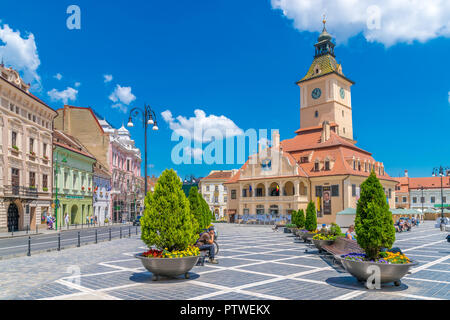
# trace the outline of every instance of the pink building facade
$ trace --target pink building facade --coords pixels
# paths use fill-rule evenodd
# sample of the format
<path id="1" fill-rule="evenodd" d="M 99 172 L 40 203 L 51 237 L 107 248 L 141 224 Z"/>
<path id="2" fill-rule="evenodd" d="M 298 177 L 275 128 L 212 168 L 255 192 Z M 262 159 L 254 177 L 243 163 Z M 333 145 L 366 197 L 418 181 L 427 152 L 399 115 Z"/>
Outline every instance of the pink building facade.
<path id="1" fill-rule="evenodd" d="M 109 164 L 111 177 L 111 204 L 112 212 L 111 219 L 113 222 L 132 221 L 141 212 L 143 205 L 144 192 L 142 187 L 144 180 L 141 176 L 141 154 L 140 149 L 136 148 L 135 143 L 131 138 L 130 132 L 123 126 L 119 129 L 115 129 L 108 123 L 104 120 L 98 120 L 104 131 L 110 134 L 110 145 L 108 158 L 110 162 Z"/>

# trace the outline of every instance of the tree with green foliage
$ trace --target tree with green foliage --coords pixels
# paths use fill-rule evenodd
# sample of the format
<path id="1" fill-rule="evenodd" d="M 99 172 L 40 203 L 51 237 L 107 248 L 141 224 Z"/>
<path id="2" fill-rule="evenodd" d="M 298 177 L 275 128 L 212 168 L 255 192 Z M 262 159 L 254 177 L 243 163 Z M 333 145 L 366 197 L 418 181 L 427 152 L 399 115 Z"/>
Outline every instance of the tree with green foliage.
<path id="1" fill-rule="evenodd" d="M 302 209 L 297 212 L 297 220 L 296 224 L 298 228 L 304 228 L 305 226 L 305 214 L 303 209 Z"/>
<path id="2" fill-rule="evenodd" d="M 291 214 L 291 223 L 295 225 L 297 225 L 297 211 L 293 210 Z"/>
<path id="3" fill-rule="evenodd" d="M 305 223 L 305 227 L 309 232 L 313 232 L 317 230 L 317 222 L 316 209 L 315 205 L 313 201 L 310 201 L 307 207 Z"/>
<path id="4" fill-rule="evenodd" d="M 197 233 L 201 233 L 199 232 L 203 229 L 204 223 L 204 210 L 203 205 L 201 201 L 201 196 L 198 192 L 198 191 L 197 187 L 191 187 L 188 198 L 190 205 L 190 211 L 196 220 L 198 224 L 198 228 Z"/>
<path id="5" fill-rule="evenodd" d="M 213 217 L 213 215 L 210 209 L 208 204 L 201 194 L 200 195 L 201 204 L 202 210 L 202 229 L 204 229 L 208 228 L 211 224 Z"/>
<path id="6" fill-rule="evenodd" d="M 190 204 L 182 189 L 182 183 L 173 169 L 163 172 L 156 184 L 153 192 L 149 192 L 145 199 L 145 209 L 144 214 L 141 220 L 142 241 L 150 248 L 155 247 L 160 250 L 166 249 L 170 251 L 187 249 L 189 245 L 194 245 L 198 237 L 198 224 L 190 210 Z"/>
<path id="7" fill-rule="evenodd" d="M 357 204 L 355 223 L 355 230 L 359 246 L 363 248 L 368 258 L 373 259 L 378 258 L 382 248 L 391 249 L 395 239 L 395 228 L 393 224 L 392 215 L 382 186 L 374 171 L 372 171 L 369 177 L 361 184 L 360 193 L 360 198 Z"/>

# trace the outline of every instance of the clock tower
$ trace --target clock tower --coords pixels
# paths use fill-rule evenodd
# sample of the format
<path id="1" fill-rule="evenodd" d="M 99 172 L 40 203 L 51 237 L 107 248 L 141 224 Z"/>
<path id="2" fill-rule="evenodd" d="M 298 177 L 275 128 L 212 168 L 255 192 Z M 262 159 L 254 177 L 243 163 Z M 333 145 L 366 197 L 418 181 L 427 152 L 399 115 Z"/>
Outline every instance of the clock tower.
<path id="1" fill-rule="evenodd" d="M 326 31 L 326 20 L 323 20 L 324 28 L 315 45 L 315 56 L 307 75 L 297 83 L 300 87 L 301 95 L 300 125 L 303 130 L 304 128 L 321 126 L 324 121 L 336 124 L 336 133 L 344 138 L 353 141 L 352 111 L 351 98 L 351 86 L 355 83 L 344 76 L 341 65 L 336 62 L 334 51 L 335 45 L 332 41 L 332 36 Z"/>

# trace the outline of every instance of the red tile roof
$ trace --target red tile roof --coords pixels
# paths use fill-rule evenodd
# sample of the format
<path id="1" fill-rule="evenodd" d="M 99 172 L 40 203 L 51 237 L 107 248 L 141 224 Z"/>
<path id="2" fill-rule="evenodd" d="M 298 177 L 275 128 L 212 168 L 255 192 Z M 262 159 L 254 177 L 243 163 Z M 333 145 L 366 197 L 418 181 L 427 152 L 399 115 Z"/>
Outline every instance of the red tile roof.
<path id="1" fill-rule="evenodd" d="M 74 152 L 96 160 L 94 156 L 75 138 L 59 130 L 54 130 L 53 135 L 53 144 Z"/>
<path id="2" fill-rule="evenodd" d="M 211 174 L 201 180 L 207 180 L 216 179 L 227 180 L 231 178 L 233 174 L 233 172 L 231 171 L 220 171 L 216 172 L 212 172 Z"/>
<path id="3" fill-rule="evenodd" d="M 377 170 L 380 163 L 375 160 L 370 153 L 356 146 L 349 141 L 341 137 L 332 130 L 330 132 L 330 137 L 326 142 L 321 142 L 322 132 L 322 127 L 313 127 L 297 131 L 297 136 L 291 139 L 282 141 L 280 145 L 284 154 L 292 165 L 298 164 L 299 167 L 298 176 L 311 177 L 331 176 L 340 175 L 353 175 L 367 177 L 371 174 L 367 167 L 367 173 L 364 168 L 364 161 L 377 165 Z M 326 170 L 315 171 L 315 162 L 319 161 L 322 167 L 325 159 L 330 160 L 330 170 Z M 240 172 L 248 166 L 248 161 L 237 174 L 227 181 L 227 183 L 234 183 L 240 180 Z M 397 181 L 385 172 L 380 175 L 376 169 L 376 174 L 380 179 L 392 181 Z M 361 161 L 361 170 L 357 167 L 355 171 L 353 168 L 353 159 Z M 308 157 L 309 162 L 301 163 L 301 157 Z"/>
<path id="4" fill-rule="evenodd" d="M 440 188 L 441 188 L 441 177 L 437 176 L 439 177 L 433 177 L 413 178 L 409 178 L 409 189 L 420 189 L 422 185 L 425 189 Z M 443 187 L 446 188 L 450 188 L 450 177 L 443 177 L 442 181 L 443 183 Z"/>

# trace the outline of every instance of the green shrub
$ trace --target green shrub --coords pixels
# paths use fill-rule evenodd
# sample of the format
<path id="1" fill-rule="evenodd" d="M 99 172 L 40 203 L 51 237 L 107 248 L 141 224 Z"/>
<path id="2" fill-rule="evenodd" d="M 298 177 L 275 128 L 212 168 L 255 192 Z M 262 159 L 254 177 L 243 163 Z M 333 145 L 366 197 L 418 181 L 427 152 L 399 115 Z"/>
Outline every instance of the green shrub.
<path id="1" fill-rule="evenodd" d="M 340 236 L 342 233 L 341 228 L 336 223 L 332 223 L 330 227 L 330 228 L 329 234 L 336 236 Z"/>
<path id="2" fill-rule="evenodd" d="M 200 199 L 200 203 L 202 210 L 202 229 L 204 229 L 208 228 L 211 224 L 214 219 L 215 221 L 215 217 L 213 213 L 210 209 L 208 204 L 201 194 L 199 194 Z"/>
<path id="3" fill-rule="evenodd" d="M 297 225 L 297 211 L 293 210 L 291 214 L 291 223 L 295 225 Z"/>
<path id="4" fill-rule="evenodd" d="M 196 231 L 198 234 L 204 227 L 204 217 L 203 208 L 198 191 L 197 187 L 191 187 L 188 198 L 189 202 L 190 211 L 193 216 L 197 222 L 198 228 Z"/>
<path id="5" fill-rule="evenodd" d="M 368 179 L 361 184 L 360 198 L 357 204 L 355 223 L 355 230 L 359 246 L 364 249 L 369 259 L 374 259 L 378 258 L 382 248 L 391 249 L 395 239 L 395 229 L 392 221 L 392 217 L 383 187 L 373 171 L 372 171 Z"/>
<path id="6" fill-rule="evenodd" d="M 195 244 L 198 237 L 198 224 L 190 210 L 190 204 L 182 189 L 182 183 L 174 170 L 170 169 L 163 172 L 156 184 L 153 192 L 149 192 L 145 199 L 146 205 L 143 217 L 141 219 L 142 241 L 150 248 L 154 246 L 160 250 L 166 249 L 171 252 L 176 250 L 181 251 L 185 250 L 191 245 Z"/>
<path id="7" fill-rule="evenodd" d="M 315 205 L 313 201 L 310 201 L 307 207 L 305 223 L 305 229 L 311 232 L 313 232 L 317 230 L 317 221 L 316 210 Z"/>
<path id="8" fill-rule="evenodd" d="M 296 224 L 298 228 L 304 228 L 305 226 L 305 214 L 303 209 L 302 209 L 297 212 L 297 220 Z"/>

